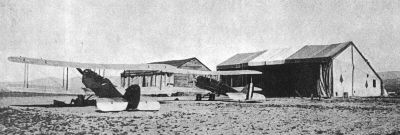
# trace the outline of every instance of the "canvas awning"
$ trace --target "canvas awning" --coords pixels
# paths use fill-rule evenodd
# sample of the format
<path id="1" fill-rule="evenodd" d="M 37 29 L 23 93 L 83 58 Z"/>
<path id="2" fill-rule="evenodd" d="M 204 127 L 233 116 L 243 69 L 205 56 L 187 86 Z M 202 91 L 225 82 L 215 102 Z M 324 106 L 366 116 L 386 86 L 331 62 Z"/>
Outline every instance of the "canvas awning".
<path id="1" fill-rule="evenodd" d="M 280 64 L 284 64 L 286 59 L 292 55 L 301 48 L 304 46 L 297 46 L 295 47 L 284 48 L 272 49 L 266 50 L 265 52 L 252 60 L 248 62 L 248 66 L 254 66 L 271 65 Z"/>
<path id="2" fill-rule="evenodd" d="M 243 53 L 237 54 L 228 59 L 217 66 L 217 69 L 240 69 L 247 66 L 253 66 L 274 65 L 290 63 L 316 62 L 323 63 L 334 57 L 346 48 L 353 43 L 351 42 L 346 42 L 342 43 L 327 45 L 310 45 L 289 47 L 287 48 L 270 49 L 262 51 L 250 53 Z"/>
<path id="3" fill-rule="evenodd" d="M 170 72 L 173 73 L 189 74 L 204 75 L 245 75 L 258 74 L 262 74 L 262 72 L 253 70 L 243 70 L 227 71 L 205 71 L 191 70 L 181 69 L 177 69 L 173 71 Z"/>
<path id="4" fill-rule="evenodd" d="M 243 64 L 246 64 L 250 61 L 262 54 L 267 50 L 262 51 L 249 53 L 241 53 L 237 54 L 226 60 L 217 66 L 219 67 L 230 68 L 239 68 L 243 67 Z"/>
<path id="5" fill-rule="evenodd" d="M 155 73 L 171 73 L 186 74 L 205 75 L 247 75 L 262 74 L 262 72 L 253 70 L 244 70 L 226 71 L 204 71 L 196 70 L 178 69 L 167 69 L 169 70 L 164 70 L 160 71 L 156 70 L 151 71 L 147 70 L 128 70 L 123 73 L 124 74 L 132 74 L 141 75 Z"/>

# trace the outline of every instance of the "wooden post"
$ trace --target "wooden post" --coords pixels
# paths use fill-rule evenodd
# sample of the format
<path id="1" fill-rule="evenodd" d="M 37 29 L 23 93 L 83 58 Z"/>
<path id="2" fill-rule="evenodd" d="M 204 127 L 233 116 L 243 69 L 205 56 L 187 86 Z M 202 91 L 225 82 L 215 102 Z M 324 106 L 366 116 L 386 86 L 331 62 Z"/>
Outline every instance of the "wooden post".
<path id="1" fill-rule="evenodd" d="M 142 87 L 146 87 L 146 82 L 145 75 L 142 75 Z"/>
<path id="2" fill-rule="evenodd" d="M 167 73 L 166 76 L 166 86 L 167 86 L 169 82 L 170 84 L 171 77 L 170 75 L 169 77 Z"/>
<path id="3" fill-rule="evenodd" d="M 65 74 L 64 76 L 65 72 L 65 68 L 63 67 L 62 81 L 62 88 L 66 87 L 65 86 L 65 83 L 64 85 L 65 82 L 64 83 L 65 80 Z"/>
<path id="4" fill-rule="evenodd" d="M 26 69 L 27 72 L 26 77 L 26 88 L 29 88 L 29 64 L 27 64 L 27 69 L 26 67 L 27 71 Z"/>
<path id="5" fill-rule="evenodd" d="M 26 84 L 26 66 L 27 64 L 25 62 L 24 67 L 24 79 L 23 88 L 25 88 Z"/>
<path id="6" fill-rule="evenodd" d="M 243 75 L 240 75 L 241 79 L 241 86 L 244 86 L 244 80 Z"/>
<path id="7" fill-rule="evenodd" d="M 162 90 L 162 73 L 160 76 L 160 90 Z"/>
<path id="8" fill-rule="evenodd" d="M 231 87 L 233 87 L 233 77 L 231 76 L 230 75 Z"/>
<path id="9" fill-rule="evenodd" d="M 66 71 L 66 90 L 68 90 L 68 80 L 69 82 L 68 73 L 69 70 L 67 66 Z"/>
<path id="10" fill-rule="evenodd" d="M 192 81 L 193 83 L 192 82 L 191 86 L 193 89 L 195 87 L 195 83 L 196 82 Z M 193 79 L 196 77 L 193 75 L 194 78 Z"/>
<path id="11" fill-rule="evenodd" d="M 352 94 L 350 95 L 354 96 L 354 72 L 355 68 L 354 63 L 354 57 L 353 46 L 351 46 L 351 53 L 352 57 L 351 55 L 352 67 L 352 86 L 351 91 L 352 89 Z"/>
<path id="12" fill-rule="evenodd" d="M 155 74 L 154 77 L 154 85 L 156 88 L 157 84 L 157 74 Z"/>
<path id="13" fill-rule="evenodd" d="M 168 77 L 167 74 L 164 74 L 164 86 L 167 86 L 167 81 Z"/>
<path id="14" fill-rule="evenodd" d="M 153 76 L 155 75 L 151 75 L 150 82 L 150 87 L 152 87 L 153 81 Z"/>

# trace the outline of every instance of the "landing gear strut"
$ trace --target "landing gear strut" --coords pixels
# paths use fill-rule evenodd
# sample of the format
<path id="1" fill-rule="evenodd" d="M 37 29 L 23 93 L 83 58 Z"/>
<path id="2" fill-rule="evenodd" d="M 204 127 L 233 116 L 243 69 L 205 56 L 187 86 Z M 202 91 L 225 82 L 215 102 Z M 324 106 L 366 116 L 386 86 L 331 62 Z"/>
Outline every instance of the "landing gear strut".
<path id="1" fill-rule="evenodd" d="M 207 94 L 203 96 L 202 94 L 196 94 L 196 101 L 201 101 L 203 97 L 204 97 L 208 96 L 208 98 L 209 96 L 208 101 L 215 101 L 215 95 L 217 94 L 210 93 L 212 94 Z"/>

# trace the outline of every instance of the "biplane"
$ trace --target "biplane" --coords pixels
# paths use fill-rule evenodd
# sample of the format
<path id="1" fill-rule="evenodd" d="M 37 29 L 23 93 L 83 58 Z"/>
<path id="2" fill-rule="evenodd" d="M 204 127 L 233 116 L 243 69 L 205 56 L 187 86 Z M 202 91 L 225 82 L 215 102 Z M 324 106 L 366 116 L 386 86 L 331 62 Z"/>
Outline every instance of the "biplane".
<path id="1" fill-rule="evenodd" d="M 231 87 L 224 83 L 220 81 L 214 79 L 201 76 L 199 76 L 198 78 L 197 76 L 197 81 L 196 86 L 200 88 L 206 89 L 212 92 L 212 94 L 206 94 L 209 96 L 209 100 L 215 100 L 215 94 L 228 96 L 231 100 L 235 101 L 252 102 L 261 101 L 265 100 L 265 96 L 263 94 L 257 93 L 254 90 L 254 86 L 252 80 L 252 76 L 250 82 L 250 83 L 243 87 L 239 87 L 235 88 Z M 224 73 L 223 75 L 231 75 L 250 74 L 254 74 L 247 71 L 241 70 L 243 71 L 237 71 L 233 72 L 227 71 L 219 71 L 217 72 Z M 200 100 L 203 96 L 199 94 L 196 95 L 196 100 Z M 252 72 L 254 71 L 249 71 Z"/>
<path id="2" fill-rule="evenodd" d="M 160 109 L 160 103 L 156 101 L 140 101 L 141 94 L 139 85 L 132 85 L 127 87 L 124 94 L 120 93 L 111 81 L 103 76 L 100 75 L 91 69 L 96 69 L 127 70 L 154 71 L 160 72 L 180 74 L 191 74 L 201 76 L 214 75 L 218 76 L 223 75 L 238 75 L 245 74 L 249 75 L 262 73 L 258 71 L 249 70 L 227 71 L 200 71 L 196 70 L 180 69 L 170 65 L 162 64 L 108 64 L 86 63 L 62 61 L 42 59 L 23 57 L 8 57 L 8 61 L 19 63 L 25 63 L 26 68 L 28 64 L 48 66 L 64 67 L 75 68 L 82 76 L 82 82 L 86 88 L 83 88 L 84 91 L 92 91 L 98 98 L 95 99 L 97 108 L 101 111 L 107 112 L 110 111 L 137 110 L 149 110 L 151 111 Z M 252 81 L 247 89 L 240 92 L 227 90 L 224 90 L 221 84 L 215 85 L 211 85 L 209 90 L 213 93 L 225 94 L 234 100 L 266 100 L 263 95 L 253 92 Z M 73 102 L 80 104 L 84 104 L 85 100 L 83 95 L 79 95 L 77 99 Z M 67 77 L 68 75 L 68 69 L 67 71 Z M 213 81 L 209 79 L 211 83 Z"/>

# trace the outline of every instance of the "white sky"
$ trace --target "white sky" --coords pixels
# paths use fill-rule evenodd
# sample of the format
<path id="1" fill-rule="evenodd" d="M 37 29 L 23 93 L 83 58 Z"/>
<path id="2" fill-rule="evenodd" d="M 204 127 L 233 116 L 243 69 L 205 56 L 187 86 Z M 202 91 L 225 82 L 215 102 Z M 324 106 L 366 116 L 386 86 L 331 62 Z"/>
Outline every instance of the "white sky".
<path id="1" fill-rule="evenodd" d="M 328 44 L 351 41 L 361 50 L 377 71 L 400 70 L 399 58 L 400 46 L 400 1 L 368 0 L 348 0 L 327 1 L 315 0 L 202 0 L 114 0 L 64 0 L 40 0 L 36 1 L 28 0 L 0 0 L 0 81 L 23 81 L 23 64 L 7 62 L 7 56 L 25 56 L 29 57 L 82 62 L 105 63 L 144 63 L 156 61 L 196 57 L 209 67 L 214 70 L 216 65 L 237 53 L 257 51 L 272 48 L 313 44 Z M 36 66 L 31 66 L 31 78 L 50 76 L 61 77 L 63 69 L 54 67 Z"/>

